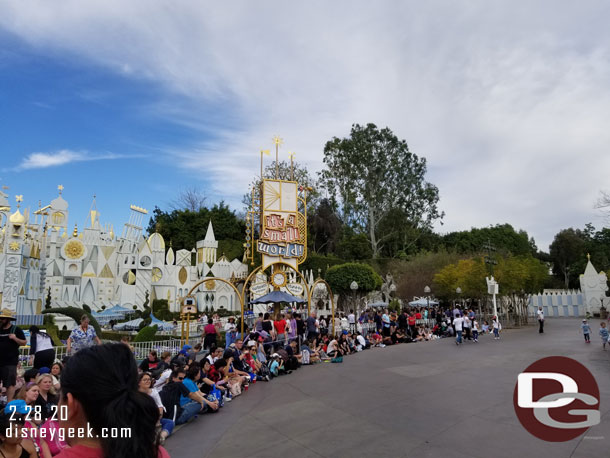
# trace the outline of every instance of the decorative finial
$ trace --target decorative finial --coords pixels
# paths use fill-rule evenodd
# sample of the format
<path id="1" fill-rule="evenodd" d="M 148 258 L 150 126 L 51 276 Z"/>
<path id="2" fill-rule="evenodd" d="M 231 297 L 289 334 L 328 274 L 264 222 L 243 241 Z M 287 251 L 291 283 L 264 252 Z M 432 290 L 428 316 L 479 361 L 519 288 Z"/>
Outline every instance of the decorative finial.
<path id="1" fill-rule="evenodd" d="M 15 196 L 16 200 L 18 209 L 19 207 L 20 209 L 20 205 L 23 200 L 23 195 L 17 195 Z"/>
<path id="2" fill-rule="evenodd" d="M 75 223 L 75 227 L 72 235 L 73 237 L 77 237 L 78 235 L 77 223 Z"/>
<path id="3" fill-rule="evenodd" d="M 587 253 L 587 258 L 589 262 L 591 257 L 590 254 L 590 253 Z"/>
<path id="4" fill-rule="evenodd" d="M 281 146 L 283 144 L 283 140 L 279 135 L 275 135 L 272 140 L 275 145 L 277 146 Z"/>
<path id="5" fill-rule="evenodd" d="M 58 192 L 59 190 L 59 195 L 62 195 L 62 191 L 64 190 L 64 186 L 60 184 L 60 185 L 57 186 Z"/>

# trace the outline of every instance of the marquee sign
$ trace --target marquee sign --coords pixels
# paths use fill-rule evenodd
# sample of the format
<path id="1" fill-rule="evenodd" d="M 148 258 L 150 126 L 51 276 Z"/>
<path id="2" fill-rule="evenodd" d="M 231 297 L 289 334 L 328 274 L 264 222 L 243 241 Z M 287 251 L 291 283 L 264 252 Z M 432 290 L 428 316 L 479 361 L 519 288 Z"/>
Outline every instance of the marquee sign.
<path id="1" fill-rule="evenodd" d="M 257 250 L 262 256 L 262 270 L 273 264 L 280 262 L 288 264 L 296 270 L 298 265 L 305 261 L 306 255 L 306 219 L 304 214 L 298 211 L 299 197 L 299 185 L 293 181 L 274 180 L 266 179 L 262 181 L 261 190 L 262 198 L 260 219 L 261 225 L 259 239 L 256 244 Z"/>

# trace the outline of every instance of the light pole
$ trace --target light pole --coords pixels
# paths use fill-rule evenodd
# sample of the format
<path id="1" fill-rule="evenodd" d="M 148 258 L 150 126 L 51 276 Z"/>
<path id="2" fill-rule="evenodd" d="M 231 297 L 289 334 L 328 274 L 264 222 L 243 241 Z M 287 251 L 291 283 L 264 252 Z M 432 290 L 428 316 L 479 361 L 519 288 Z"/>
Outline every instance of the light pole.
<path id="1" fill-rule="evenodd" d="M 461 286 L 460 288 L 459 285 L 456 289 L 456 293 L 458 298 L 458 302 L 460 305 L 461 307 L 461 300 L 460 296 L 462 292 Z"/>
<path id="2" fill-rule="evenodd" d="M 356 297 L 356 292 L 358 289 L 358 284 L 356 281 L 352 281 L 350 285 L 350 288 L 352 291 L 353 306 L 355 311 L 354 317 L 355 323 L 358 316 L 358 309 L 355 297 Z M 351 328 L 351 323 L 349 323 L 349 324 Z"/>
<path id="3" fill-rule="evenodd" d="M 424 291 L 425 296 L 426 294 L 427 302 L 427 306 L 429 309 L 429 304 L 430 300 L 429 296 L 431 292 L 431 290 L 429 286 L 425 286 Z"/>

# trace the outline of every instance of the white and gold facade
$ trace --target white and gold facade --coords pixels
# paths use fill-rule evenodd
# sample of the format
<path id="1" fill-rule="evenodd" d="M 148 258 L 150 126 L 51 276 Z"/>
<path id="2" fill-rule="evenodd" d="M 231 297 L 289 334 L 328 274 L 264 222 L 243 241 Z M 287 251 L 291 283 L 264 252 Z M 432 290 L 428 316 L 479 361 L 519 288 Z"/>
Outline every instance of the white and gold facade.
<path id="1" fill-rule="evenodd" d="M 223 256 L 217 257 L 218 245 L 210 222 L 205 239 L 198 242 L 192 250 L 173 250 L 157 232 L 146 238 L 141 232 L 148 211 L 138 206 L 130 206 L 130 218 L 120 235 L 116 235 L 112 226 L 101 226 L 94 199 L 84 228 L 80 232 L 76 226 L 71 231 L 68 225 L 68 203 L 62 198 L 60 185 L 60 195 L 49 204 L 32 213 L 18 208 L 13 212 L 7 195 L 0 191 L 0 308 L 6 308 L 22 315 L 39 313 L 49 293 L 52 307 L 89 305 L 94 311 L 117 304 L 130 308 L 134 306 L 142 307 L 148 294 L 150 303 L 155 299 L 167 299 L 172 311 L 178 311 L 182 299 L 193 285 L 205 277 L 216 277 L 236 281 L 247 276 L 248 266 L 237 259 L 230 261 Z M 230 286 L 210 280 L 204 290 L 197 293 L 200 310 L 221 308 L 239 310 L 239 302 Z M 18 196 L 18 206 L 22 196 Z"/>

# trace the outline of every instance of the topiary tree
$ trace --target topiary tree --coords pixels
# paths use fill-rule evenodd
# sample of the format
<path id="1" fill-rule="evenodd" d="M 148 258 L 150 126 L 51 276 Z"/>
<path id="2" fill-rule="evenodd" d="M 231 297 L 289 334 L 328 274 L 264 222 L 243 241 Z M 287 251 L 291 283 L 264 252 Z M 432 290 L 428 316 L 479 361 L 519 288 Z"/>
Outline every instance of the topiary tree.
<path id="1" fill-rule="evenodd" d="M 83 315 L 87 315 L 89 319 L 91 325 L 95 330 L 97 335 L 101 338 L 102 334 L 102 330 L 99 324 L 92 314 L 89 306 L 83 303 L 83 308 L 73 307 L 65 307 L 46 309 L 42 311 L 42 314 L 46 314 L 51 313 L 61 314 L 73 319 L 77 324 L 80 324 L 80 320 Z"/>
<path id="2" fill-rule="evenodd" d="M 153 341 L 155 336 L 158 329 L 157 325 L 152 326 L 146 326 L 141 329 L 137 334 L 133 340 L 133 342 L 144 342 Z"/>
<path id="3" fill-rule="evenodd" d="M 344 299 L 353 293 L 350 286 L 353 281 L 357 282 L 358 286 L 357 294 L 360 295 L 380 288 L 383 282 L 381 277 L 375 271 L 372 267 L 366 264 L 352 263 L 345 263 L 329 268 L 326 274 L 326 280 L 329 284 L 333 292 L 341 295 Z"/>

